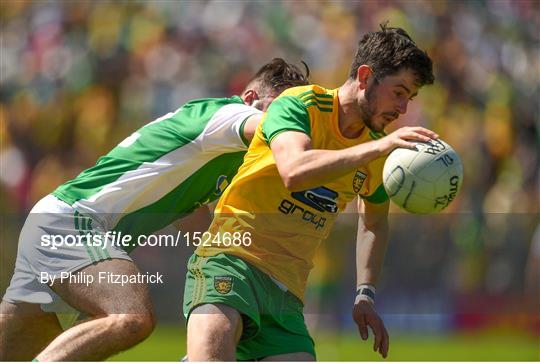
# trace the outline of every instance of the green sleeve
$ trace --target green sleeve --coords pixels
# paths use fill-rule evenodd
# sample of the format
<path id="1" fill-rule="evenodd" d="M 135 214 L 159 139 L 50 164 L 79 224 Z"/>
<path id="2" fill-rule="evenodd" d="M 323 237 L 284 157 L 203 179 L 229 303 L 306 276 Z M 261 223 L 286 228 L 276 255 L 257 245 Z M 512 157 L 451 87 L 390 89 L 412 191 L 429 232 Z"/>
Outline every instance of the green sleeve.
<path id="1" fill-rule="evenodd" d="M 388 196 L 384 188 L 383 184 L 380 184 L 378 188 L 375 191 L 375 192 L 368 196 L 362 196 L 363 199 L 371 203 L 376 204 L 380 204 L 388 200 Z"/>
<path id="2" fill-rule="evenodd" d="M 293 96 L 282 96 L 271 103 L 270 107 L 268 108 L 267 113 L 262 125 L 262 130 L 268 145 L 280 133 L 286 131 L 297 131 L 302 132 L 310 136 L 311 128 L 309 115 L 303 103 L 297 98 Z"/>

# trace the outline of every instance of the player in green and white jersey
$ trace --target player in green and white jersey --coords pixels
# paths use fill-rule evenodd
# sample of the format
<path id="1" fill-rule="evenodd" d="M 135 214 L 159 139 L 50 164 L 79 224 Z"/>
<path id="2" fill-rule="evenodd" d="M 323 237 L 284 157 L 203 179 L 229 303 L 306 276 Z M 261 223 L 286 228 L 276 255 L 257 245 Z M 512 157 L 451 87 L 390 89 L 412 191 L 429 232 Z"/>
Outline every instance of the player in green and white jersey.
<path id="1" fill-rule="evenodd" d="M 127 254 L 136 247 L 137 236 L 150 234 L 218 198 L 236 173 L 262 114 L 273 100 L 287 87 L 307 84 L 308 68 L 305 74 L 297 67 L 277 57 L 259 70 L 240 97 L 195 100 L 137 130 L 91 167 L 61 186 L 34 206 L 22 229 L 14 275 L 0 305 L 0 359 L 5 360 L 36 359 L 41 360 L 102 360 L 145 339 L 153 330 L 154 320 L 146 283 L 114 284 L 104 276 L 140 276 L 139 270 Z M 66 311 L 67 305 L 89 316 L 87 320 L 63 332 L 55 313 Z M 86 239 L 79 236 L 104 236 L 112 231 L 132 236 L 132 242 L 126 245 L 96 244 L 93 237 Z M 52 243 L 53 236 L 58 236 L 58 246 Z"/>

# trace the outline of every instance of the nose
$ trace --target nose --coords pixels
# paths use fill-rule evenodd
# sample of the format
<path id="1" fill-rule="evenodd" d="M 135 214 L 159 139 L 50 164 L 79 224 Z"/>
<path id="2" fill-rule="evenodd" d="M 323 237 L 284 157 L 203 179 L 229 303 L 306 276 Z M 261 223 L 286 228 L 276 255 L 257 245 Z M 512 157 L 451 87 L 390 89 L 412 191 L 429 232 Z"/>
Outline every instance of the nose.
<path id="1" fill-rule="evenodd" d="M 407 112 L 408 100 L 409 99 L 399 102 L 396 106 L 396 111 L 401 114 L 405 114 Z"/>

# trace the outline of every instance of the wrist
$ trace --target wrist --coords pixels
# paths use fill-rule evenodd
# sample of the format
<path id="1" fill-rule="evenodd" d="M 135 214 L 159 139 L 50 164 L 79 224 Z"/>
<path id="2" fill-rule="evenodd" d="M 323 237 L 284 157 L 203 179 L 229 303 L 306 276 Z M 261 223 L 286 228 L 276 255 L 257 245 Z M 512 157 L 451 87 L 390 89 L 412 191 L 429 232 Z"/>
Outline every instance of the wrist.
<path id="1" fill-rule="evenodd" d="M 374 148 L 376 155 L 377 153 L 377 157 L 380 157 L 386 155 L 388 152 L 387 148 L 388 148 L 387 142 L 386 142 L 385 138 L 380 138 L 382 139 L 374 140 L 373 143 Z"/>
<path id="2" fill-rule="evenodd" d="M 369 284 L 361 284 L 357 286 L 355 303 L 356 303 L 362 300 L 368 301 L 374 305 L 376 289 L 373 285 Z"/>

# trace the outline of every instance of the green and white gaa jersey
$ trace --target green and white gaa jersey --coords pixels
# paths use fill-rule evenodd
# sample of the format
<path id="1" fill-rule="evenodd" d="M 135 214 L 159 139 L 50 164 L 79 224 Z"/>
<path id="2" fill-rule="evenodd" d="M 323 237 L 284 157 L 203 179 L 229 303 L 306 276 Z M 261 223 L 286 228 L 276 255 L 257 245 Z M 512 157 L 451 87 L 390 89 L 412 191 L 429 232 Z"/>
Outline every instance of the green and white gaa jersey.
<path id="1" fill-rule="evenodd" d="M 244 104 L 240 97 L 203 99 L 189 102 L 177 110 L 157 119 L 141 128 L 128 137 L 106 155 L 101 157 L 95 165 L 59 187 L 52 194 L 69 204 L 82 213 L 88 213 L 108 230 L 121 231 L 135 236 L 152 233 L 166 226 L 175 220 L 218 198 L 237 172 L 247 148 L 247 143 L 243 137 L 243 125 L 248 117 L 261 112 Z"/>

